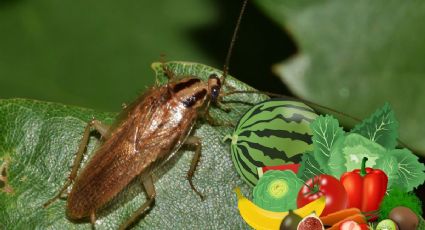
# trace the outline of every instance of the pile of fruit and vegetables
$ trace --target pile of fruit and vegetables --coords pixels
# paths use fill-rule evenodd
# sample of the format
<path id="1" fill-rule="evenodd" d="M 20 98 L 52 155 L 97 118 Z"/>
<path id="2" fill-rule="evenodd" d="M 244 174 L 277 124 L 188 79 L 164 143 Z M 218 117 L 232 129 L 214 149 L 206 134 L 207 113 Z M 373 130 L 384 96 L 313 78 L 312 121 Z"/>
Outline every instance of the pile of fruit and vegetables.
<path id="1" fill-rule="evenodd" d="M 409 149 L 398 146 L 398 123 L 392 110 L 388 104 L 379 109 L 368 118 L 362 121 L 349 131 L 344 131 L 338 120 L 329 115 L 317 115 L 313 109 L 301 102 L 282 99 L 270 99 L 254 106 L 241 119 L 230 137 L 232 159 L 237 171 L 245 182 L 253 187 L 251 200 L 244 196 L 239 188 L 235 189 L 240 214 L 247 224 L 255 229 L 319 230 L 323 229 L 340 230 L 361 230 L 365 229 L 388 230 L 406 230 L 425 229 L 425 222 L 422 217 L 422 201 L 411 192 L 425 182 L 425 167 Z"/>

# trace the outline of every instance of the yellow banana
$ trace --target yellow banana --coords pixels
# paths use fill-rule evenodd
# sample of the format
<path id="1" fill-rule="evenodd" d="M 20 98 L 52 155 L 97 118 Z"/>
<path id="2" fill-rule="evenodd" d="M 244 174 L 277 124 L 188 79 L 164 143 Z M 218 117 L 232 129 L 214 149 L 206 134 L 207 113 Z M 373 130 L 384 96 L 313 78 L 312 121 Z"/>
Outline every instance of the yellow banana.
<path id="1" fill-rule="evenodd" d="M 238 200 L 238 206 L 240 214 L 245 221 L 253 228 L 259 230 L 278 230 L 282 221 L 288 214 L 288 212 L 275 212 L 266 210 L 259 207 L 242 195 L 242 194 L 239 188 L 237 188 L 233 191 L 236 193 Z M 323 196 L 318 199 L 306 205 L 301 208 L 294 210 L 294 213 L 298 215 L 303 218 L 315 212 L 317 216 L 320 216 L 325 207 L 325 197 Z"/>

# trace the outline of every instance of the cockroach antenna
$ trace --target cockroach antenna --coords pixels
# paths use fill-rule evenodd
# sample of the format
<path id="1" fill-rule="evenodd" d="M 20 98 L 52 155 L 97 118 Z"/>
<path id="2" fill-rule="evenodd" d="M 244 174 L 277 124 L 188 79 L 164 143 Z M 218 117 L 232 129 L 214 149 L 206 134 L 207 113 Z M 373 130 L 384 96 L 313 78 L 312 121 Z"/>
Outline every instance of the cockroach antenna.
<path id="1" fill-rule="evenodd" d="M 235 27 L 229 46 L 225 60 L 225 62 L 223 68 L 223 73 L 221 82 L 223 86 L 225 82 L 225 81 L 229 68 L 230 59 L 232 54 L 233 49 L 237 36 L 241 22 L 248 0 L 244 0 L 243 3 L 238 19 L 236 23 Z"/>

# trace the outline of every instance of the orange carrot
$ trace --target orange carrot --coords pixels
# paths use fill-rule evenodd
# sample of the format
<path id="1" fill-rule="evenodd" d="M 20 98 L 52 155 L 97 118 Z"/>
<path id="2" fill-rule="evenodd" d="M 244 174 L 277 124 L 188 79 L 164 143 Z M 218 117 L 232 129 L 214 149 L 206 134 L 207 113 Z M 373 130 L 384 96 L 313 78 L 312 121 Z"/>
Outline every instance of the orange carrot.
<path id="1" fill-rule="evenodd" d="M 320 219 L 324 225 L 331 226 L 348 217 L 357 214 L 361 214 L 361 212 L 359 209 L 355 208 L 348 208 L 350 209 L 345 209 L 332 213 L 328 214 L 327 216 L 321 217 L 320 218 Z"/>
<path id="2" fill-rule="evenodd" d="M 356 214 L 351 216 L 350 216 L 336 223 L 329 228 L 326 229 L 329 230 L 337 230 L 341 229 L 338 227 L 345 221 L 350 220 L 354 221 L 359 224 L 362 224 L 367 223 L 365 216 L 362 214 Z"/>

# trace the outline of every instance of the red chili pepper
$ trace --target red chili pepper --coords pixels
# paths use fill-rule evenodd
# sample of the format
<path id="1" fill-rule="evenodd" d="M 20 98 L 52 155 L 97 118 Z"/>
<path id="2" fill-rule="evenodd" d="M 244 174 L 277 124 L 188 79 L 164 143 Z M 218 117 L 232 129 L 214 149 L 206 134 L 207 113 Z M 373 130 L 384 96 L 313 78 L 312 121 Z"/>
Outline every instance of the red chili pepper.
<path id="1" fill-rule="evenodd" d="M 386 174 L 381 170 L 377 169 L 367 168 L 365 167 L 367 159 L 365 156 L 362 161 L 361 169 L 357 169 L 350 172 L 346 172 L 341 176 L 340 180 L 347 192 L 348 198 L 348 208 L 354 207 L 359 209 L 364 212 L 376 211 L 378 209 L 381 202 L 386 192 L 387 188 L 388 178 Z M 376 216 L 372 215 L 372 219 L 376 219 Z"/>

